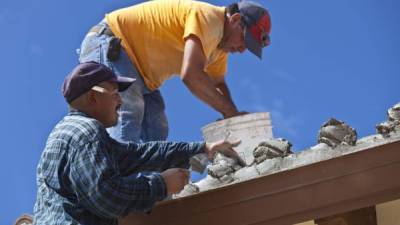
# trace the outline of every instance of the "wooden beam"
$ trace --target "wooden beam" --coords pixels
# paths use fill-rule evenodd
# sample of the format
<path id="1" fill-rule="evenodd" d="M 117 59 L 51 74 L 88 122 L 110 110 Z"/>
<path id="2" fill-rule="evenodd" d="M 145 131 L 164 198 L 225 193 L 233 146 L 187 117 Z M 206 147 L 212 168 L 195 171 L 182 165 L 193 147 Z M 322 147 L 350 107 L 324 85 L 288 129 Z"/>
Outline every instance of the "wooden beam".
<path id="1" fill-rule="evenodd" d="M 397 179 L 400 168 L 400 140 L 389 144 L 374 147 L 350 154 L 286 171 L 227 186 L 195 195 L 162 203 L 155 207 L 151 214 L 131 214 L 120 220 L 120 225 L 131 225 L 135 224 L 148 225 L 215 225 L 219 224 L 241 225 L 245 224 L 260 225 L 283 225 L 292 224 L 345 212 L 400 198 L 400 179 Z"/>

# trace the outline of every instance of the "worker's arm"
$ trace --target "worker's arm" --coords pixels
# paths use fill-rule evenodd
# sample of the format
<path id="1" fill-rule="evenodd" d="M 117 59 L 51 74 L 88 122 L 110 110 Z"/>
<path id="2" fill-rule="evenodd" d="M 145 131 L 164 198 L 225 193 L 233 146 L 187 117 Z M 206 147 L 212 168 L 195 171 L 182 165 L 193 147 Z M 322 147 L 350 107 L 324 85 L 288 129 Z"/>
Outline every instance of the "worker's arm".
<path id="1" fill-rule="evenodd" d="M 232 102 L 233 106 L 234 104 L 234 103 L 231 97 L 231 95 L 228 87 L 223 76 L 216 78 L 214 78 L 215 84 L 215 86 L 220 93 L 226 97 L 227 97 L 228 100 Z M 246 111 L 241 111 L 236 114 L 238 115 L 244 115 L 249 113 Z"/>
<path id="2" fill-rule="evenodd" d="M 223 115 L 224 118 L 232 117 L 238 114 L 238 111 L 231 98 L 227 89 L 222 88 L 223 90 L 218 91 L 214 85 L 213 81 L 204 70 L 206 63 L 206 58 L 204 54 L 200 40 L 194 35 L 190 35 L 186 40 L 185 44 L 184 55 L 181 71 L 181 78 L 185 84 L 194 95 Z"/>
<path id="3" fill-rule="evenodd" d="M 187 170 L 179 168 L 168 168 L 173 164 L 180 163 L 181 160 L 188 161 L 189 156 L 202 152 L 208 153 L 210 157 L 217 151 L 224 153 L 233 157 L 237 157 L 237 153 L 231 148 L 239 144 L 225 142 L 213 144 L 198 143 L 168 142 L 156 142 L 145 144 L 125 144 L 114 142 L 109 142 L 102 140 L 90 140 L 76 147 L 76 151 L 73 159 L 70 164 L 70 170 L 68 179 L 77 201 L 86 209 L 99 216 L 109 218 L 117 218 L 131 212 L 146 212 L 150 210 L 156 202 L 164 199 L 167 195 L 179 192 L 187 183 L 190 176 Z M 165 167 L 162 172 L 160 167 Z"/>
<path id="4" fill-rule="evenodd" d="M 223 76 L 221 76 L 217 78 L 213 78 L 214 82 L 214 85 L 217 90 L 218 91 L 224 96 L 234 105 L 234 103 L 233 101 L 228 87 Z"/>
<path id="5" fill-rule="evenodd" d="M 120 166 L 114 158 L 112 150 L 103 141 L 92 141 L 79 146 L 71 163 L 68 181 L 70 184 L 77 202 L 92 213 L 104 218 L 117 218 L 131 212 L 146 212 L 150 210 L 156 202 L 165 198 L 168 192 L 168 187 L 161 173 L 143 170 L 135 170 L 132 167 L 131 171 L 121 171 Z M 136 163 L 133 158 L 130 163 Z"/>
<path id="6" fill-rule="evenodd" d="M 160 172 L 169 168 L 173 168 L 177 167 L 182 168 L 190 168 L 189 159 L 194 155 L 205 152 L 205 142 L 177 142 L 155 141 L 154 142 L 138 143 L 130 143 L 127 148 L 125 144 L 118 145 L 121 147 L 115 147 L 114 151 L 118 157 L 117 159 L 119 164 L 120 170 L 124 173 L 128 173 L 133 170 L 147 170 Z"/>
<path id="7" fill-rule="evenodd" d="M 201 153 L 205 153 L 211 161 L 217 151 L 229 157 L 236 158 L 240 158 L 232 148 L 235 147 L 240 143 L 223 140 L 216 142 L 205 143 L 203 142 L 176 142 L 158 141 L 142 143 L 133 143 L 127 144 L 115 142 L 111 153 L 117 161 L 120 173 L 124 175 L 131 173 L 134 171 L 153 171 L 160 172 L 170 168 L 189 168 L 189 159 L 195 155 Z"/>

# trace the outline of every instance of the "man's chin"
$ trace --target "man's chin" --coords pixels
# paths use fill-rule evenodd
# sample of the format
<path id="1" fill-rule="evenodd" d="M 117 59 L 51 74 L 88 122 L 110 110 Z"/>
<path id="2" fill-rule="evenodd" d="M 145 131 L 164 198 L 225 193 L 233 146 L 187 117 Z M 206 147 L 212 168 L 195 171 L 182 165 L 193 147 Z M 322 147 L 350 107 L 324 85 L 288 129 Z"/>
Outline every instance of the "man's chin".
<path id="1" fill-rule="evenodd" d="M 118 118 L 119 116 L 117 112 L 116 115 L 113 119 L 111 122 L 110 120 L 110 122 L 107 127 L 107 128 L 112 127 L 116 125 L 117 125 L 118 121 Z"/>
<path id="2" fill-rule="evenodd" d="M 106 125 L 108 126 L 106 128 L 112 127 L 116 125 L 117 125 L 117 120 L 115 120 L 113 121 Z"/>
<path id="3" fill-rule="evenodd" d="M 226 53 L 232 53 L 230 54 L 235 53 L 238 51 L 231 49 L 233 48 L 223 48 L 225 49 L 221 49 Z"/>

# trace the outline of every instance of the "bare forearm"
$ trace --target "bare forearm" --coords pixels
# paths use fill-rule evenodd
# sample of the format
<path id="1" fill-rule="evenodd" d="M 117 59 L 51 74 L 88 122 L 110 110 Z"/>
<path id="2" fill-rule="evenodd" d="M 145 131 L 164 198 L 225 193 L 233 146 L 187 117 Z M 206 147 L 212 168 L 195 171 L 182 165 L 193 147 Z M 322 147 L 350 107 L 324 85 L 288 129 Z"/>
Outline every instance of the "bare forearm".
<path id="1" fill-rule="evenodd" d="M 225 117 L 229 117 L 237 113 L 237 110 L 230 97 L 230 95 L 226 95 L 217 91 L 211 80 L 205 72 L 201 71 L 196 71 L 197 74 L 191 74 L 184 77 L 183 81 L 185 84 L 194 95 L 223 115 Z"/>
<path id="2" fill-rule="evenodd" d="M 215 87 L 219 90 L 221 94 L 225 96 L 232 104 L 233 105 L 235 105 L 233 101 L 228 87 L 225 82 L 222 82 L 215 85 Z"/>
<path id="3" fill-rule="evenodd" d="M 230 98 L 224 95 L 217 90 L 213 82 L 208 75 L 204 70 L 207 60 L 205 56 L 202 48 L 202 44 L 196 36 L 192 35 L 186 39 L 181 72 L 181 77 L 184 83 L 195 96 L 222 114 L 226 118 L 234 116 L 237 114 L 237 110 L 235 106 L 232 102 Z"/>

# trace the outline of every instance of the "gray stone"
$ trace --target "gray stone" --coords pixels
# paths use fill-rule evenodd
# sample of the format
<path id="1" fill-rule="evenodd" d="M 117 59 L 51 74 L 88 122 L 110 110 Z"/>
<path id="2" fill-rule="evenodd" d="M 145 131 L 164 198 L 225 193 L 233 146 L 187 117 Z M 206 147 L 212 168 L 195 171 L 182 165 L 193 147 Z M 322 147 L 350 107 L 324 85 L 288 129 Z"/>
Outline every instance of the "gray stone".
<path id="1" fill-rule="evenodd" d="M 281 138 L 278 139 L 268 139 L 262 142 L 254 149 L 253 153 L 254 159 L 254 163 L 258 164 L 262 162 L 267 159 L 270 159 L 278 157 L 285 157 L 290 154 L 292 154 L 290 148 L 293 145 L 286 140 Z"/>
<path id="2" fill-rule="evenodd" d="M 195 183 L 199 188 L 200 192 L 206 191 L 207 190 L 216 188 L 223 185 L 224 183 L 220 180 L 212 177 L 208 175 L 203 179 Z"/>
<path id="3" fill-rule="evenodd" d="M 198 154 L 192 157 L 191 157 L 189 162 L 191 166 L 192 170 L 201 173 L 203 173 L 207 166 L 209 161 L 206 154 L 202 153 L 200 154 Z"/>
<path id="4" fill-rule="evenodd" d="M 322 150 L 331 148 L 330 146 L 324 143 L 319 143 L 316 145 L 311 147 L 310 149 L 315 150 Z"/>
<path id="5" fill-rule="evenodd" d="M 194 183 L 190 183 L 186 185 L 185 185 L 184 189 L 179 193 L 172 196 L 173 199 L 178 198 L 179 198 L 191 195 L 196 194 L 200 192 L 200 188 L 195 184 Z"/>
<path id="6" fill-rule="evenodd" d="M 272 159 L 269 159 L 264 161 L 260 163 L 255 165 L 256 168 L 260 175 L 265 175 L 270 174 L 279 170 L 280 169 L 280 165 L 282 161 L 282 158 L 276 158 Z"/>
<path id="7" fill-rule="evenodd" d="M 234 178 L 232 173 L 228 174 L 227 174 L 219 178 L 220 184 L 226 184 L 230 183 L 234 181 Z"/>
<path id="8" fill-rule="evenodd" d="M 214 164 L 207 166 L 207 170 L 209 175 L 215 178 L 219 178 L 225 175 L 234 172 L 233 167 L 225 163 L 221 163 L 219 164 Z"/>
<path id="9" fill-rule="evenodd" d="M 221 154 L 217 153 L 214 159 L 212 164 L 207 166 L 207 170 L 209 175 L 215 178 L 220 178 L 237 170 L 241 168 L 242 168 L 238 163 L 237 159 L 230 158 Z"/>
<path id="10" fill-rule="evenodd" d="M 302 151 L 296 154 L 296 160 L 294 160 L 293 164 L 293 168 L 313 163 L 330 159 L 341 155 L 341 151 L 339 150 L 342 148 L 334 148 L 336 149 L 329 147 L 323 148 L 323 146 L 319 146 L 318 148 L 313 148 Z"/>
<path id="11" fill-rule="evenodd" d="M 341 145 L 349 145 L 353 146 L 356 144 L 357 138 L 357 134 L 355 130 L 348 125 L 341 121 L 332 118 L 326 122 L 321 128 L 319 132 L 318 139 L 318 143 L 324 143 L 331 147 L 335 148 L 336 146 Z"/>
<path id="12" fill-rule="evenodd" d="M 391 134 L 395 132 L 400 132 L 400 103 L 398 103 L 392 107 L 387 111 L 388 119 L 388 120 L 377 125 L 376 128 L 377 133 L 382 135 L 384 138 L 390 137 Z"/>
<path id="13" fill-rule="evenodd" d="M 388 110 L 388 119 L 391 121 L 396 121 L 394 120 L 400 121 L 400 103 L 398 103 L 392 107 Z"/>
<path id="14" fill-rule="evenodd" d="M 257 170 L 255 166 L 248 166 L 250 167 L 245 167 L 239 170 L 234 173 L 233 177 L 235 180 L 236 181 L 242 181 L 257 177 L 258 176 L 260 175 Z"/>
<path id="15" fill-rule="evenodd" d="M 400 122 L 398 121 L 386 121 L 377 125 L 376 128 L 377 133 L 382 135 L 384 137 L 389 137 L 392 132 L 396 132 L 398 129 L 396 128 L 400 127 Z"/>

